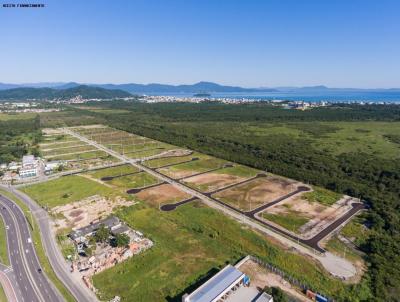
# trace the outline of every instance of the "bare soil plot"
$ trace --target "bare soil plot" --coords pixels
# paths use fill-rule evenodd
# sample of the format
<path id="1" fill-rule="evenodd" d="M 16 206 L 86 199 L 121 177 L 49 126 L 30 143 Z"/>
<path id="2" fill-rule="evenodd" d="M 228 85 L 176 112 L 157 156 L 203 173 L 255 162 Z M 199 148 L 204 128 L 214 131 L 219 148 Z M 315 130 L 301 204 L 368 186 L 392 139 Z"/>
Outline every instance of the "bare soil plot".
<path id="1" fill-rule="evenodd" d="M 304 195 L 308 193 L 302 193 L 304 194 L 294 196 L 285 200 L 280 203 L 273 206 L 264 211 L 260 216 L 288 230 L 299 234 L 304 238 L 310 238 L 347 212 L 351 208 L 351 204 L 355 201 L 353 199 L 346 197 L 341 198 L 334 204 L 330 206 L 317 202 L 309 201 Z"/>
<path id="2" fill-rule="evenodd" d="M 99 195 L 93 195 L 79 201 L 60 206 L 55 207 L 50 211 L 56 218 L 55 225 L 57 229 L 70 228 L 77 229 L 90 224 L 108 216 L 118 207 L 125 206 L 129 206 L 134 203 L 118 196 L 110 199 Z"/>
<path id="3" fill-rule="evenodd" d="M 187 178 L 182 182 L 189 186 L 197 189 L 203 192 L 210 192 L 227 186 L 236 183 L 240 182 L 246 179 L 246 178 L 241 177 L 233 175 L 210 172 L 196 176 Z"/>
<path id="4" fill-rule="evenodd" d="M 292 180 L 274 176 L 270 176 L 268 177 L 258 178 L 254 180 L 238 186 L 214 194 L 213 197 L 225 203 L 244 211 L 249 211 L 273 201 L 278 198 L 296 190 L 298 183 Z"/>
<path id="5" fill-rule="evenodd" d="M 190 198 L 190 195 L 169 184 L 163 184 L 158 186 L 143 190 L 136 194 L 137 198 L 153 206 L 159 207 L 157 206 L 167 203 L 174 203 Z"/>
<path id="6" fill-rule="evenodd" d="M 245 274 L 250 277 L 252 286 L 255 286 L 259 288 L 264 288 L 265 286 L 272 287 L 278 287 L 291 296 L 303 302 L 312 301 L 302 294 L 300 290 L 294 287 L 280 276 L 269 271 L 263 267 L 251 260 L 248 260 L 238 268 Z"/>
<path id="7" fill-rule="evenodd" d="M 75 157 L 73 157 L 77 155 L 72 155 L 68 158 L 61 158 L 61 160 L 68 160 L 64 166 L 65 170 L 90 169 L 93 168 L 106 166 L 114 164 L 119 160 L 100 151 L 90 153 L 83 153 L 79 156 L 83 156 L 79 160 Z M 83 158 L 84 154 L 90 156 L 90 158 Z"/>

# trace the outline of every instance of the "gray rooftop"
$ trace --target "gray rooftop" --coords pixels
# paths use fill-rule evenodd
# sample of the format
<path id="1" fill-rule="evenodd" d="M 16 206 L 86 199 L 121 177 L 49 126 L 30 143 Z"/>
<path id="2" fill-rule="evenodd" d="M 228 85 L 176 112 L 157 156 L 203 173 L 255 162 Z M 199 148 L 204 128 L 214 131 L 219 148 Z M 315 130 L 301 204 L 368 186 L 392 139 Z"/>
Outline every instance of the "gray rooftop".
<path id="1" fill-rule="evenodd" d="M 210 302 L 217 298 L 221 294 L 232 286 L 232 284 L 244 275 L 243 273 L 231 265 L 228 265 L 222 270 L 209 280 L 187 297 L 187 301 L 194 302 Z"/>
<path id="2" fill-rule="evenodd" d="M 95 223 L 86 226 L 76 230 L 70 233 L 70 238 L 74 240 L 80 237 L 85 236 L 95 231 L 100 228 L 101 225 L 104 225 L 109 228 L 120 224 L 120 220 L 116 217 L 112 216 L 110 217 Z"/>
<path id="3" fill-rule="evenodd" d="M 121 234 L 126 232 L 130 230 L 130 228 L 129 227 L 125 225 L 122 225 L 117 228 L 112 230 L 111 229 L 111 233 L 114 235 Z"/>

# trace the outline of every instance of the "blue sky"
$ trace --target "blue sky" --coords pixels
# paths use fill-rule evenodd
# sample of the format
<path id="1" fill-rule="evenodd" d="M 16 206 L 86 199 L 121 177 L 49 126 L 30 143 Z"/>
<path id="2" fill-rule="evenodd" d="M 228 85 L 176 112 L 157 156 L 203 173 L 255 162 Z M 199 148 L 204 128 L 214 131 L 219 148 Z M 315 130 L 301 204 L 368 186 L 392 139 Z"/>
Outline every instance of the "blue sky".
<path id="1" fill-rule="evenodd" d="M 400 87 L 400 0 L 337 0 L 333 1 L 313 0 L 174 0 L 88 1 L 39 0 L 31 3 L 43 3 L 47 6 L 41 9 L 15 8 L 0 8 L 0 82 L 17 83 L 52 81 L 73 81 L 89 83 L 124 83 L 128 82 L 147 83 L 155 82 L 176 84 L 197 82 L 202 80 L 251 87 L 268 86 L 297 86 L 322 84 L 332 87 Z M 10 0 L 1 3 L 14 3 Z"/>

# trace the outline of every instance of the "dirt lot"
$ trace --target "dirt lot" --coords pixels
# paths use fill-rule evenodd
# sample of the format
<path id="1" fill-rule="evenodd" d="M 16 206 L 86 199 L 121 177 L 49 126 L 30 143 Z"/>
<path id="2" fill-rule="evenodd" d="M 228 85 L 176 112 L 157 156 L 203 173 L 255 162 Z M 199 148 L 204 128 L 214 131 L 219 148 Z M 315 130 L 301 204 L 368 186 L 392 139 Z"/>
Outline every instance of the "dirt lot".
<path id="1" fill-rule="evenodd" d="M 297 289 L 291 286 L 291 284 L 286 281 L 280 276 L 276 274 L 270 272 L 256 263 L 250 260 L 249 260 L 242 264 L 238 269 L 249 276 L 251 281 L 251 285 L 262 289 L 266 286 L 271 287 L 279 287 L 288 294 L 293 297 L 301 301 L 307 302 L 312 300 L 309 299 L 304 295 Z"/>
<path id="2" fill-rule="evenodd" d="M 133 204 L 132 201 L 128 201 L 121 197 L 116 197 L 115 199 L 111 200 L 98 195 L 94 195 L 79 201 L 61 206 L 58 206 L 52 209 L 51 214 L 56 217 L 55 223 L 56 229 L 69 228 L 74 228 L 72 229 L 80 228 L 98 220 L 106 217 L 113 212 L 114 209 L 119 206 L 129 206 Z"/>
<path id="3" fill-rule="evenodd" d="M 309 221 L 302 226 L 296 231 L 304 238 L 310 238 L 321 230 L 344 214 L 347 211 L 351 208 L 351 203 L 355 201 L 347 196 L 339 200 L 334 204 L 330 206 L 323 205 L 317 202 L 310 202 L 303 198 L 302 195 L 296 195 L 275 205 L 265 211 L 266 213 L 289 218 L 291 213 L 295 213 L 299 216 L 307 218 Z"/>
<path id="4" fill-rule="evenodd" d="M 144 201 L 154 206 L 158 206 L 166 203 L 175 203 L 181 201 L 185 199 L 190 198 L 190 195 L 186 193 L 181 191 L 175 187 L 169 184 L 164 184 L 158 186 L 143 190 L 136 194 L 139 199 Z"/>
<path id="5" fill-rule="evenodd" d="M 169 167 L 167 168 L 162 168 L 158 170 L 159 172 L 168 176 L 172 178 L 177 179 L 186 177 L 190 177 L 190 176 L 198 173 L 197 171 L 189 170 L 173 170 Z"/>
<path id="6" fill-rule="evenodd" d="M 269 177 L 259 178 L 249 182 L 215 194 L 212 196 L 226 203 L 236 207 L 242 210 L 248 211 L 256 208 L 264 204 L 271 202 L 276 199 L 293 191 L 296 189 L 298 183 L 292 180 L 272 176 Z"/>
<path id="7" fill-rule="evenodd" d="M 212 173 L 208 173 L 188 178 L 183 181 L 188 185 L 196 188 L 204 192 L 209 192 L 229 185 L 243 181 L 245 178 L 240 177 L 232 175 L 224 174 L 219 174 L 210 172 Z"/>

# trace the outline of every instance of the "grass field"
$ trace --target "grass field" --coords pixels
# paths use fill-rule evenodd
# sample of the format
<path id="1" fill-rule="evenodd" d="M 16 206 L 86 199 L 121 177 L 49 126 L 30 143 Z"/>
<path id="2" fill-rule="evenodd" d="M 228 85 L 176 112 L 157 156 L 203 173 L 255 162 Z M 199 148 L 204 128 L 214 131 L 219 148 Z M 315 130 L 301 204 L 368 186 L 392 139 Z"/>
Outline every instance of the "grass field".
<path id="1" fill-rule="evenodd" d="M 67 142 L 53 143 L 49 143 L 39 144 L 39 145 L 42 150 L 43 151 L 51 149 L 59 149 L 86 145 L 86 144 L 80 141 L 76 140 L 76 141 Z"/>
<path id="2" fill-rule="evenodd" d="M 266 219 L 277 224 L 290 231 L 295 232 L 302 226 L 309 221 L 309 218 L 305 217 L 302 213 L 294 211 L 288 211 L 287 213 L 276 215 L 278 214 L 273 214 L 266 212 L 262 212 L 261 216 Z"/>
<path id="3" fill-rule="evenodd" d="M 42 144 L 50 144 L 61 143 L 80 142 L 79 140 L 72 136 L 65 134 L 54 134 L 50 135 L 44 135 L 42 138 Z"/>
<path id="4" fill-rule="evenodd" d="M 100 108 L 85 106 L 76 106 L 76 108 L 81 109 L 85 109 L 92 112 L 103 113 L 110 114 L 114 114 L 129 113 L 130 111 L 122 109 L 110 109 Z"/>
<path id="5" fill-rule="evenodd" d="M 141 172 L 133 175 L 129 175 L 121 177 L 115 178 L 112 180 L 106 182 L 114 186 L 116 186 L 125 189 L 138 188 L 148 186 L 155 184 L 159 182 L 159 180 L 153 176 L 145 172 Z"/>
<path id="6" fill-rule="evenodd" d="M 365 226 L 365 219 L 361 216 L 356 216 L 341 229 L 339 234 L 345 237 L 349 240 L 355 244 L 355 246 L 360 246 L 364 244 L 372 233 L 372 231 Z M 360 261 L 362 257 L 360 253 L 351 246 L 349 246 L 343 242 L 335 235 L 326 243 L 326 249 L 340 256 L 344 256 L 351 261 Z"/>
<path id="7" fill-rule="evenodd" d="M 42 151 L 42 154 L 45 156 L 59 155 L 63 154 L 76 153 L 78 154 L 82 152 L 94 150 L 98 150 L 94 147 L 89 145 L 84 145 L 82 146 L 77 147 L 63 148 L 55 149 L 47 151 Z"/>
<path id="8" fill-rule="evenodd" d="M 342 197 L 342 194 L 327 190 L 323 188 L 315 186 L 313 186 L 313 191 L 304 193 L 302 197 L 310 202 L 317 202 L 327 206 L 329 206 L 333 204 L 337 201 Z"/>
<path id="9" fill-rule="evenodd" d="M 18 120 L 25 119 L 31 119 L 36 117 L 37 113 L 0 113 L 0 121 Z"/>
<path id="10" fill-rule="evenodd" d="M 3 289 L 0 283 L 0 302 L 7 302 L 7 298 Z"/>
<path id="11" fill-rule="evenodd" d="M 51 160 L 77 160 L 92 159 L 101 157 L 102 158 L 106 158 L 106 157 L 110 160 L 117 161 L 117 159 L 111 156 L 107 153 L 106 152 L 97 150 L 98 151 L 91 151 L 82 153 L 78 153 L 65 155 L 61 155 L 51 156 Z"/>
<path id="12" fill-rule="evenodd" d="M 242 226 L 237 222 L 214 210 L 203 206 L 199 203 L 191 203 L 183 206 L 172 212 L 161 212 L 156 209 L 143 206 L 134 206 L 119 211 L 118 215 L 132 227 L 141 231 L 156 243 L 153 248 L 93 277 L 95 287 L 99 289 L 99 296 L 101 300 L 106 300 L 118 295 L 127 300 L 144 301 L 181 301 L 180 296 L 188 286 L 192 285 L 213 270 L 222 268 L 229 262 L 234 263 L 242 257 L 248 254 L 256 255 L 288 272 L 300 280 L 314 284 L 317 289 L 328 294 L 340 294 L 344 292 L 346 286 L 338 280 L 331 278 L 321 269 L 306 258 L 290 252 L 286 252 L 269 243 L 264 237 Z"/>
<path id="13" fill-rule="evenodd" d="M 79 176 L 73 175 L 69 176 L 63 177 L 43 183 L 36 184 L 29 186 L 23 188 L 23 191 L 37 201 L 40 205 L 49 207 L 49 208 L 70 203 L 94 195 L 100 195 L 106 197 L 111 197 L 122 194 L 119 192 L 89 179 Z"/>
<path id="14" fill-rule="evenodd" d="M 340 234 L 351 240 L 357 245 L 361 245 L 367 241 L 369 237 L 372 233 L 372 231 L 365 226 L 365 222 L 364 218 L 360 216 L 357 216 L 354 218 L 342 228 Z"/>
<path id="15" fill-rule="evenodd" d="M 148 157 L 160 154 L 161 153 L 167 151 L 167 149 L 154 149 L 150 148 L 153 150 L 145 150 L 137 152 L 124 154 L 128 157 L 131 158 L 141 158 Z"/>
<path id="16" fill-rule="evenodd" d="M 7 247 L 7 243 L 6 232 L 4 222 L 2 218 L 0 216 L 0 263 L 4 264 L 5 265 L 9 265 L 8 251 Z"/>
<path id="17" fill-rule="evenodd" d="M 354 262 L 357 261 L 362 261 L 362 256 L 353 249 L 349 247 L 335 236 L 333 236 L 328 242 L 325 247 L 328 251 L 339 256 L 347 259 Z"/>
<path id="18" fill-rule="evenodd" d="M 192 154 L 192 155 L 177 157 L 171 157 L 155 159 L 144 162 L 144 166 L 145 165 L 151 168 L 158 168 L 167 165 L 174 164 L 178 164 L 187 161 L 192 160 L 190 159 L 194 158 L 198 156 Z"/>
<path id="19" fill-rule="evenodd" d="M 104 177 L 110 177 L 117 176 L 125 174 L 137 172 L 138 170 L 137 168 L 132 166 L 133 165 L 121 165 L 119 166 L 97 170 L 88 173 L 88 174 L 95 178 L 100 179 Z"/>
<path id="20" fill-rule="evenodd" d="M 176 178 L 188 176 L 198 173 L 209 171 L 209 170 L 221 167 L 228 162 L 221 159 L 211 157 L 204 155 L 200 155 L 198 160 L 191 162 L 180 164 L 175 165 L 170 167 L 164 168 L 159 169 L 159 172 L 167 175 L 171 177 Z"/>
<path id="21" fill-rule="evenodd" d="M 241 165 L 236 164 L 232 167 L 225 168 L 215 171 L 215 173 L 220 174 L 225 174 L 246 178 L 250 178 L 256 176 L 257 174 L 262 172 L 262 171 L 249 167 Z"/>

